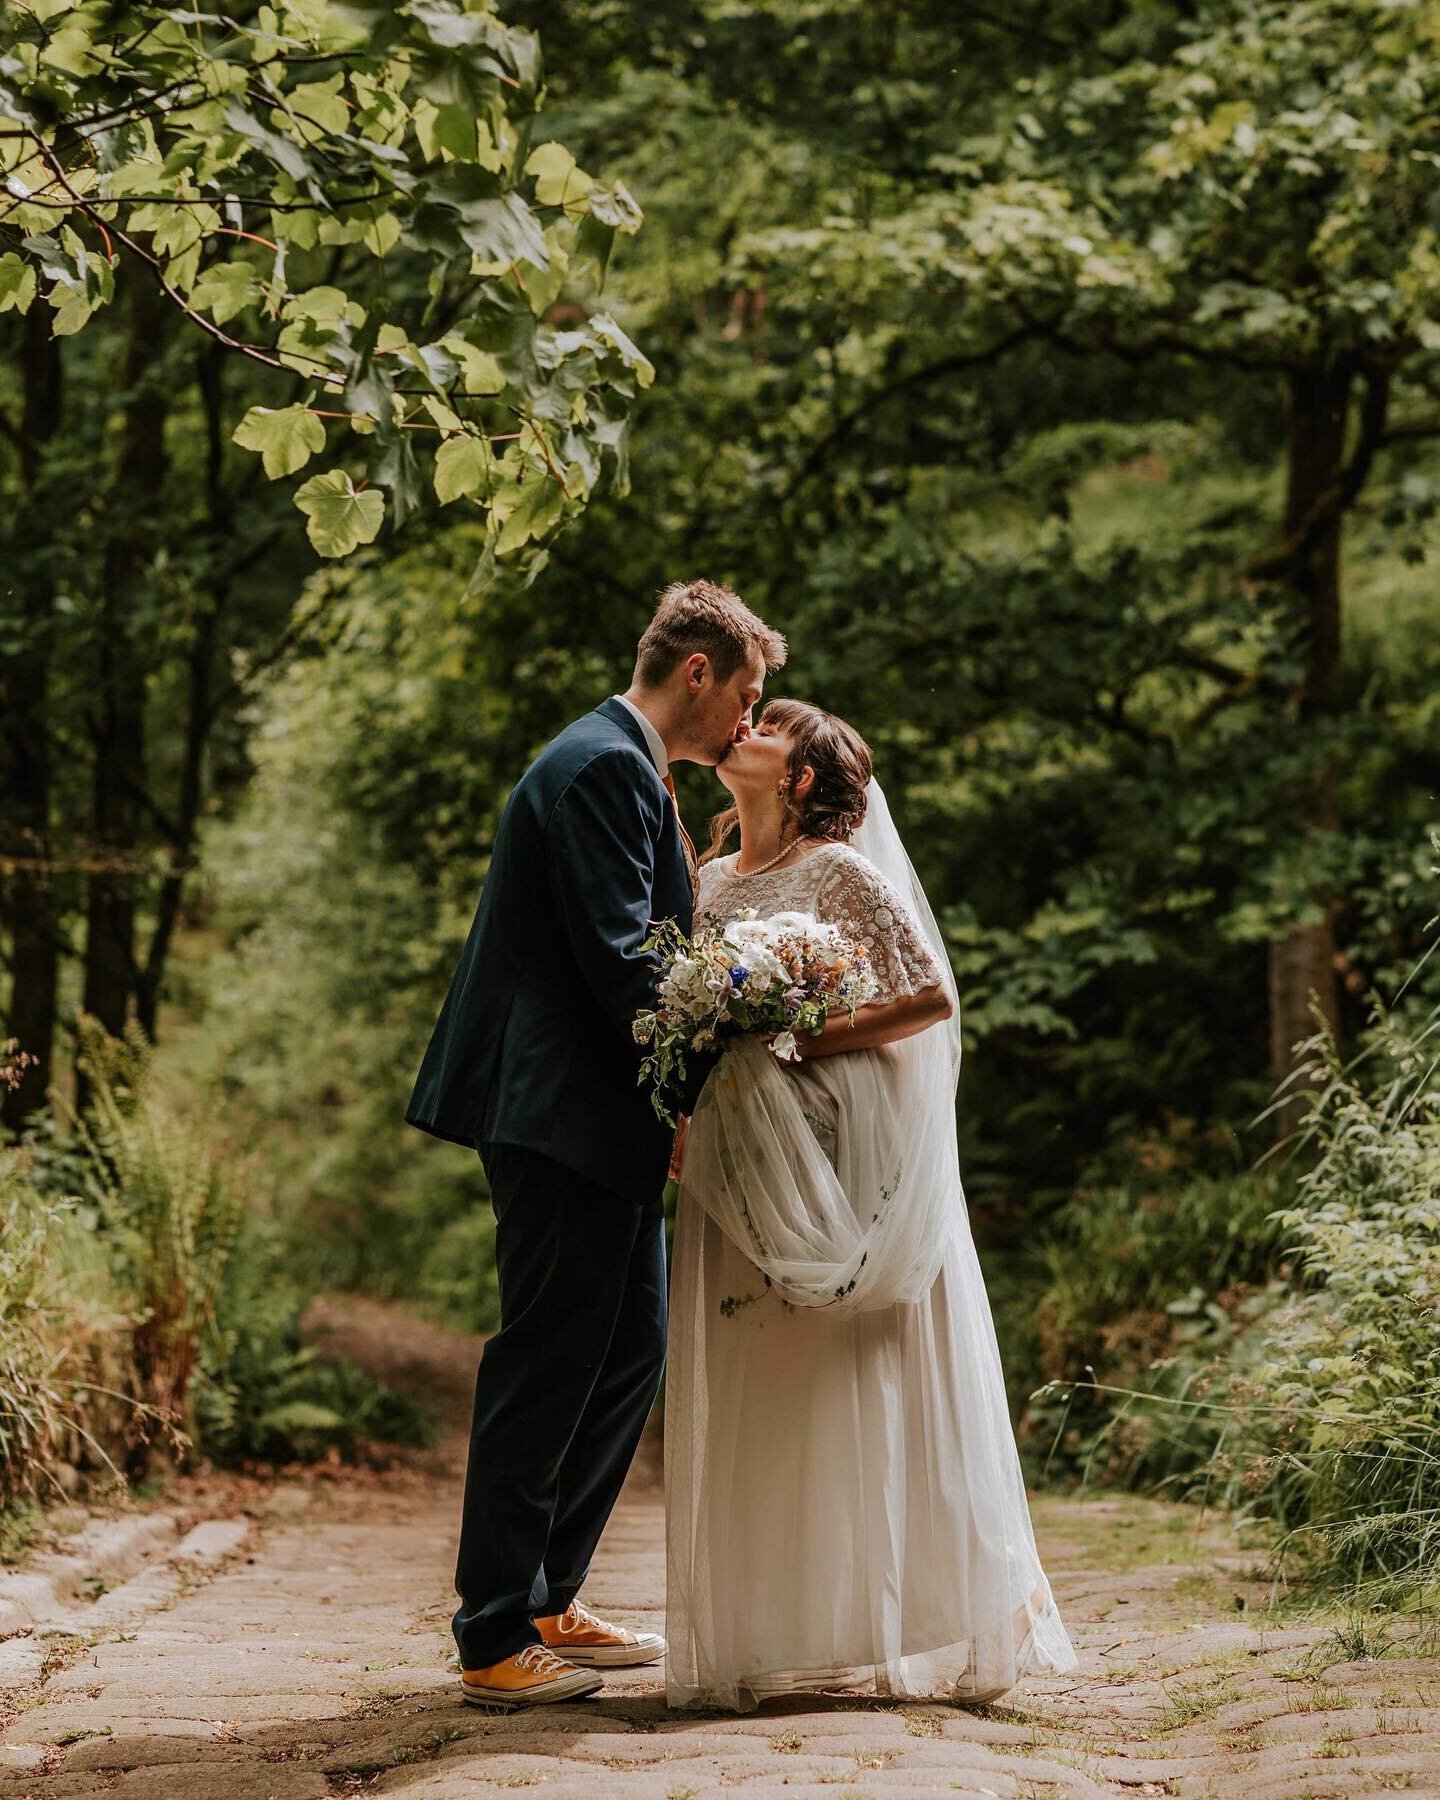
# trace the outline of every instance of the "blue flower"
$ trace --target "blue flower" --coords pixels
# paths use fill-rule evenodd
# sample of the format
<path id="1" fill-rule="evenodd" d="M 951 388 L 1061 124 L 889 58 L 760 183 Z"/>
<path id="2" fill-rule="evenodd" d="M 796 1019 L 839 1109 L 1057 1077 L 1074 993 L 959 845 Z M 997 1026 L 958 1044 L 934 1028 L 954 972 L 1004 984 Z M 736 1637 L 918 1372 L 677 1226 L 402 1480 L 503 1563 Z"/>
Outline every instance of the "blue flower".
<path id="1" fill-rule="evenodd" d="M 748 977 L 750 971 L 742 965 L 737 964 L 729 970 L 729 975 L 736 986 L 741 985 Z"/>

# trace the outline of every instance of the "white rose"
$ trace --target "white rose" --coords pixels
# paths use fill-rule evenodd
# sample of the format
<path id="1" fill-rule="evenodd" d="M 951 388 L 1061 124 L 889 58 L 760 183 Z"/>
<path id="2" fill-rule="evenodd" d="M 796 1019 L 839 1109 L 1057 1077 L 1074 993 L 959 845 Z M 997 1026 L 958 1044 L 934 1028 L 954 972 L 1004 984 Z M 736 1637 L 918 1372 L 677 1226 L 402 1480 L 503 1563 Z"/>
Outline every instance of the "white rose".
<path id="1" fill-rule="evenodd" d="M 779 1033 L 771 1040 L 770 1047 L 774 1055 L 781 1061 L 799 1061 L 799 1054 L 797 1041 L 793 1032 L 786 1030 Z"/>

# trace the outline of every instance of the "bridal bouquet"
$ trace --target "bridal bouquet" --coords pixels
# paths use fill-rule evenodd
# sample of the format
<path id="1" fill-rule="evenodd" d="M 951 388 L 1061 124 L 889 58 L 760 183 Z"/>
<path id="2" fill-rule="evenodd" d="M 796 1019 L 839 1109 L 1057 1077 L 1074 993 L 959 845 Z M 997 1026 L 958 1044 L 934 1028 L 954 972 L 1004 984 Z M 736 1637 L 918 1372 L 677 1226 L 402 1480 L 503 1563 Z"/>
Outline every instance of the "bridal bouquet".
<path id="1" fill-rule="evenodd" d="M 705 926 L 688 938 L 673 921 L 664 921 L 643 946 L 659 952 L 663 969 L 656 1008 L 638 1012 L 632 1027 L 636 1042 L 649 1047 L 638 1080 L 650 1083 L 652 1104 L 661 1120 L 673 1125 L 665 1094 L 685 1078 L 687 1053 L 715 1050 L 728 1037 L 744 1034 L 760 1036 L 780 1061 L 799 1060 L 797 1033 L 820 1034 L 830 1013 L 844 1009 L 850 1016 L 873 997 L 877 986 L 865 951 L 835 927 L 803 913 L 785 912 L 763 920 L 753 910 L 722 926 Z"/>

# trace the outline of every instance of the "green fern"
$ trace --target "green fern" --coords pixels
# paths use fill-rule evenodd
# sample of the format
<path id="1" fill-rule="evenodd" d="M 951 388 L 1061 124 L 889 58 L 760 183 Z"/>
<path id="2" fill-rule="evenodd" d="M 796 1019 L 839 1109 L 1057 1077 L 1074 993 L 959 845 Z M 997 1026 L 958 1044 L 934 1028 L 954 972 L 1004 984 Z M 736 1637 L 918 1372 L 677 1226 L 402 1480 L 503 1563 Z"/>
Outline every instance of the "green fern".
<path id="1" fill-rule="evenodd" d="M 122 1039 L 111 1038 L 93 1018 L 79 1015 L 77 1061 L 87 1083 L 88 1103 L 73 1123 L 85 1154 L 83 1180 L 110 1245 L 114 1274 L 135 1314 L 133 1353 L 143 1401 L 181 1430 L 191 1428 L 190 1387 L 206 1335 L 213 1326 L 217 1296 L 243 1219 L 243 1199 L 221 1158 L 215 1135 L 181 1118 L 154 1088 L 151 1047 L 133 1024 Z M 136 1432 L 127 1460 L 132 1475 L 146 1462 L 146 1437 Z"/>

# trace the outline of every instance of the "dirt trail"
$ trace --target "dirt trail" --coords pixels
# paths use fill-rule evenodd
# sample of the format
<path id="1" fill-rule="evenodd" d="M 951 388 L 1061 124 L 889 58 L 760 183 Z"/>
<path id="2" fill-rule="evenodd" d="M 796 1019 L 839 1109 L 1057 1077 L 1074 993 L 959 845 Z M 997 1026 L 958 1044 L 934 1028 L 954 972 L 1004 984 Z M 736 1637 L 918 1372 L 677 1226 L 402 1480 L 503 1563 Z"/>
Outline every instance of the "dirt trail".
<path id="1" fill-rule="evenodd" d="M 1193 1512 L 1138 1501 L 1046 1499 L 1035 1510 L 1045 1560 L 1083 1659 L 1078 1676 L 1025 1683 L 1009 1704 L 981 1710 L 824 1697 L 771 1704 L 750 1717 L 668 1714 L 654 1670 L 616 1673 L 597 1699 L 506 1719 L 481 1718 L 458 1705 L 447 1622 L 466 1415 L 478 1340 L 457 1338 L 369 1301 L 328 1302 L 313 1322 L 333 1343 L 399 1384 L 439 1397 L 452 1424 L 439 1451 L 377 1477 L 307 1478 L 251 1491 L 252 1530 L 221 1539 L 233 1548 L 172 1582 L 129 1583 L 137 1612 L 129 1619 L 114 1593 L 89 1635 L 61 1638 L 11 1695 L 16 1714 L 0 1736 L 0 1797 L 121 1795 L 127 1800 L 311 1800 L 370 1793 L 432 1800 L 543 1785 L 549 1794 L 683 1800 L 724 1787 L 859 1797 L 891 1792 L 1041 1797 L 1132 1794 L 1299 1799 L 1400 1792 L 1440 1796 L 1440 1663 L 1394 1655 L 1354 1662 L 1325 1623 L 1268 1631 L 1255 1613 L 1266 1598 L 1218 1524 L 1197 1536 Z M 639 1460 L 587 1584 L 586 1602 L 633 1624 L 663 1628 L 663 1509 L 653 1446 Z"/>

